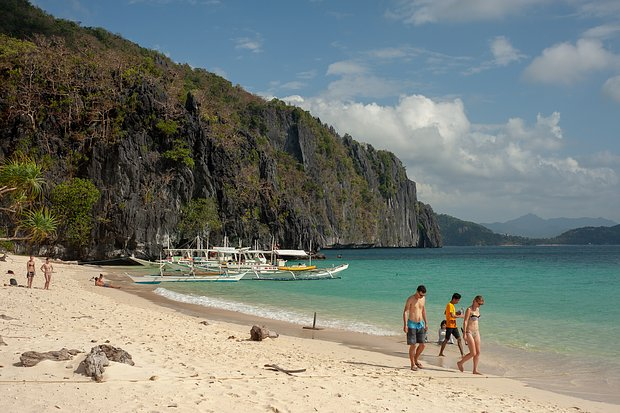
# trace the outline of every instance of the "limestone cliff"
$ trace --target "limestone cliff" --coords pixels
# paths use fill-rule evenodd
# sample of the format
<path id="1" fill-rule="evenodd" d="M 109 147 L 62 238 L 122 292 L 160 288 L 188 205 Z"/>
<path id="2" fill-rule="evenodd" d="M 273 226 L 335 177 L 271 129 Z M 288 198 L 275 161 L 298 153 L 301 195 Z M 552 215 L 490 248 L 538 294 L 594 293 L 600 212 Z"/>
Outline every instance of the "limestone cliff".
<path id="1" fill-rule="evenodd" d="M 280 245 L 293 248 L 323 247 L 335 245 L 369 245 L 385 247 L 440 247 L 441 237 L 431 207 L 418 202 L 415 183 L 408 179 L 400 161 L 393 154 L 358 143 L 349 135 L 342 136 L 306 112 L 277 100 L 268 102 L 209 72 L 175 64 L 161 54 L 140 48 L 101 29 L 85 29 L 64 20 L 62 30 L 54 30 L 55 20 L 33 7 L 29 34 L 13 29 L 0 18 L 0 26 L 6 35 L 0 38 L 0 154 L 3 159 L 20 150 L 46 160 L 48 179 L 52 185 L 71 177 L 89 178 L 103 194 L 93 212 L 94 224 L 88 247 L 73 249 L 64 242 L 61 234 L 50 248 L 66 258 L 102 258 L 134 253 L 156 256 L 168 241 L 177 245 L 189 237 L 178 230 L 180 209 L 196 198 L 215 199 L 223 229 L 209 234 L 211 243 L 220 243 L 225 235 L 235 245 L 269 245 L 273 237 Z M 4 19 L 12 10 L 3 10 Z"/>

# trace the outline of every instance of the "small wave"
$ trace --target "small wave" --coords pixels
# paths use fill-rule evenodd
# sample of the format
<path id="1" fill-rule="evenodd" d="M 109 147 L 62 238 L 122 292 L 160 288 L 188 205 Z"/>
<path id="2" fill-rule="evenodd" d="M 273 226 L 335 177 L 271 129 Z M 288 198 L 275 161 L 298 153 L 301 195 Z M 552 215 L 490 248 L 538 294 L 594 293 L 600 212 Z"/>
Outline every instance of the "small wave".
<path id="1" fill-rule="evenodd" d="M 275 320 L 288 322 L 299 325 L 311 325 L 314 319 L 306 314 L 302 314 L 294 311 L 264 305 L 258 306 L 227 300 L 204 296 L 178 293 L 160 287 L 153 291 L 159 295 L 174 301 L 198 305 L 206 307 L 228 310 Z M 363 333 L 380 336 L 390 336 L 399 333 L 367 323 L 352 320 L 334 319 L 320 319 L 320 326 L 336 329 Z"/>

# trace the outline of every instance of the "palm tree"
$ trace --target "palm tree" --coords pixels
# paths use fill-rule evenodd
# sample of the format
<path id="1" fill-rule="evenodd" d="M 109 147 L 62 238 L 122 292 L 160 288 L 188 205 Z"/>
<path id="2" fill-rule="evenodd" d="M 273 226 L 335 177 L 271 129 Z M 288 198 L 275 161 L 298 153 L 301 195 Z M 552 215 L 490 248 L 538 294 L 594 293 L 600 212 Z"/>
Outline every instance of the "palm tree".
<path id="1" fill-rule="evenodd" d="M 35 161 L 28 157 L 23 155 L 17 155 L 3 165 L 0 165 L 0 196 L 6 194 L 10 194 L 13 202 L 8 211 L 16 213 L 25 206 L 29 206 L 41 198 L 45 181 L 43 176 L 42 169 Z"/>
<path id="2" fill-rule="evenodd" d="M 28 156 L 17 154 L 0 167 L 0 200 L 8 196 L 9 201 L 6 206 L 0 207 L 0 211 L 5 212 L 13 223 L 17 224 L 14 236 L 0 239 L 5 241 L 18 240 L 27 240 L 33 243 L 38 243 L 54 235 L 58 224 L 57 220 L 46 208 L 35 208 L 34 205 L 41 200 L 45 183 L 41 166 Z M 25 232 L 24 236 L 17 236 L 20 231 Z"/>
<path id="3" fill-rule="evenodd" d="M 19 223 L 18 230 L 21 229 L 26 233 L 25 239 L 34 244 L 41 242 L 56 235 L 56 229 L 58 225 L 58 222 L 51 212 L 45 208 L 40 208 L 26 211 Z"/>

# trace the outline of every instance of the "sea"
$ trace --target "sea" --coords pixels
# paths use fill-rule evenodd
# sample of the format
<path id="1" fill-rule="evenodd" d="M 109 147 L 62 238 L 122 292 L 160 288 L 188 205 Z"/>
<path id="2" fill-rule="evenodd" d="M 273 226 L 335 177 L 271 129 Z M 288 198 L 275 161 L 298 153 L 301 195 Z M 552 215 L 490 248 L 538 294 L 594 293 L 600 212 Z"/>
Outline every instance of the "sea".
<path id="1" fill-rule="evenodd" d="M 551 246 L 446 247 L 435 249 L 365 249 L 325 250 L 326 261 L 312 261 L 321 268 L 348 262 L 349 269 L 341 273 L 341 278 L 309 281 L 262 281 L 250 280 L 233 283 L 177 283 L 156 288 L 155 293 L 172 300 L 235 311 L 307 326 L 314 322 L 315 312 L 321 326 L 382 337 L 403 337 L 402 320 L 404 303 L 420 283 L 427 287 L 427 310 L 429 341 L 435 341 L 445 306 L 455 291 L 463 296 L 456 308 L 466 308 L 477 294 L 485 298 L 480 324 L 483 347 L 479 368 L 484 372 L 521 380 L 531 385 L 583 398 L 620 404 L 620 332 L 619 311 L 620 287 L 620 246 Z M 428 345 L 425 354 L 436 355 L 437 349 Z"/>

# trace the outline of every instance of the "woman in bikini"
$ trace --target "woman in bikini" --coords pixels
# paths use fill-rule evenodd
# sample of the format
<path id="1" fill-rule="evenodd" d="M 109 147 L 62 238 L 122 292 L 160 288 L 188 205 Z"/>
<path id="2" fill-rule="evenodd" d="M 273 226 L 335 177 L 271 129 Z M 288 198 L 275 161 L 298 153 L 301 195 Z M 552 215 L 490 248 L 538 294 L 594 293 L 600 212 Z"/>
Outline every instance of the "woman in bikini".
<path id="1" fill-rule="evenodd" d="M 457 364 L 458 369 L 462 372 L 464 371 L 463 364 L 468 360 L 473 358 L 473 374 L 481 374 L 478 370 L 478 364 L 481 346 L 481 339 L 479 329 L 480 306 L 484 304 L 484 298 L 479 295 L 474 298 L 471 306 L 466 310 L 464 318 L 464 329 L 469 351 Z"/>
<path id="2" fill-rule="evenodd" d="M 45 278 L 45 282 L 44 289 L 48 290 L 51 281 L 53 270 L 53 266 L 50 262 L 50 258 L 48 257 L 47 257 L 44 264 L 41 266 L 41 270 L 44 274 Z"/>

